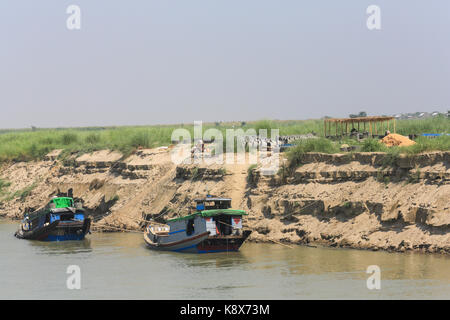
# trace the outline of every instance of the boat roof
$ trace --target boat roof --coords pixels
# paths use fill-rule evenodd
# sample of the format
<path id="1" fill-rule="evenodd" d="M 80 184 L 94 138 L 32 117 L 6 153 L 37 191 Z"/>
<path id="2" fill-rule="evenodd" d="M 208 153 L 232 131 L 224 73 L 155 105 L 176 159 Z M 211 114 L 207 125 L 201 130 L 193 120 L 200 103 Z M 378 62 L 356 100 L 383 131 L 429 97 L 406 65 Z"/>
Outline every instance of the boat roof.
<path id="1" fill-rule="evenodd" d="M 69 207 L 73 206 L 73 198 L 69 197 L 55 197 L 50 200 L 50 203 L 54 203 L 56 208 L 62 208 Z"/>
<path id="2" fill-rule="evenodd" d="M 244 210 L 228 209 L 212 209 L 210 210 L 206 210 L 198 211 L 192 214 L 185 216 L 168 220 L 167 222 L 172 222 L 191 219 L 198 215 L 202 216 L 203 217 L 212 217 L 220 215 L 228 215 L 237 216 L 248 215 Z"/>
<path id="3" fill-rule="evenodd" d="M 233 199 L 229 198 L 225 198 L 213 197 L 208 197 L 204 198 L 198 198 L 193 200 L 196 202 L 213 201 L 230 201 Z"/>
<path id="4" fill-rule="evenodd" d="M 48 203 L 48 204 L 53 203 L 55 204 L 55 208 L 49 208 L 47 204 L 47 206 L 36 211 L 24 214 L 24 217 L 28 217 L 30 219 L 34 219 L 39 216 L 48 214 L 49 213 L 62 213 L 67 211 L 68 212 L 74 212 L 72 207 L 73 205 L 73 198 L 69 197 L 53 197 Z M 80 211 L 82 210 L 78 209 L 76 210 Z"/>

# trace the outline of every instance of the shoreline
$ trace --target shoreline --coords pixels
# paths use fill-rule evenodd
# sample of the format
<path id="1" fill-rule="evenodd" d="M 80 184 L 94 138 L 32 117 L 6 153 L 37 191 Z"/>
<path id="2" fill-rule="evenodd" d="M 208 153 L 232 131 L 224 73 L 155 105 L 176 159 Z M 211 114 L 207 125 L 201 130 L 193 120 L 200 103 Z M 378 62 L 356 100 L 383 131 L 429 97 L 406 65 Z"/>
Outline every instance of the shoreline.
<path id="1" fill-rule="evenodd" d="M 290 249 L 294 249 L 297 247 L 318 248 L 321 249 L 334 249 L 339 250 L 343 249 L 356 250 L 367 251 L 380 252 L 400 254 L 414 254 L 437 255 L 441 255 L 446 256 L 449 252 L 445 252 L 443 255 L 442 252 L 435 252 L 424 250 L 397 250 L 385 249 L 376 247 L 374 248 L 351 246 L 346 246 L 332 245 L 326 244 L 322 242 L 300 243 L 287 240 L 282 240 L 282 242 L 273 242 L 272 240 L 261 238 L 263 239 L 249 239 L 245 241 L 244 245 L 246 243 L 271 245 L 278 246 L 282 246 L 286 247 Z M 21 220 L 18 218 L 8 218 L 4 216 L 0 216 L 0 223 L 4 223 L 6 221 L 7 223 L 16 225 Z M 116 231 L 110 230 L 108 231 L 91 231 L 96 234 L 121 233 L 136 233 L 137 230 L 129 230 L 132 232 L 122 231 Z M 81 241 L 88 240 L 90 239 L 88 237 Z"/>
<path id="2" fill-rule="evenodd" d="M 78 156 L 67 162 L 62 162 L 50 157 L 42 161 L 12 163 L 2 166 L 0 173 L 2 179 L 11 183 L 8 192 L 16 196 L 0 203 L 0 217 L 20 219 L 23 212 L 37 209 L 59 190 L 64 192 L 73 187 L 75 197 L 81 197 L 88 212 L 97 222 L 117 228 L 142 231 L 142 220 L 163 216 L 167 219 L 180 215 L 185 215 L 194 198 L 207 193 L 233 198 L 233 208 L 245 209 L 249 214 L 244 221 L 244 227 L 254 230 L 247 241 L 254 242 L 293 244 L 394 252 L 420 252 L 450 254 L 450 175 L 450 152 L 438 152 L 399 157 L 389 166 L 385 168 L 383 155 L 379 153 L 327 154 L 313 153 L 305 154 L 301 159 L 301 165 L 283 179 L 279 176 L 262 176 L 260 167 L 253 167 L 248 172 L 249 164 L 217 165 L 175 165 L 170 160 L 168 150 L 144 149 L 121 161 L 120 154 L 106 150 Z M 94 223 L 93 231 L 108 232 L 107 227 L 96 228 Z"/>

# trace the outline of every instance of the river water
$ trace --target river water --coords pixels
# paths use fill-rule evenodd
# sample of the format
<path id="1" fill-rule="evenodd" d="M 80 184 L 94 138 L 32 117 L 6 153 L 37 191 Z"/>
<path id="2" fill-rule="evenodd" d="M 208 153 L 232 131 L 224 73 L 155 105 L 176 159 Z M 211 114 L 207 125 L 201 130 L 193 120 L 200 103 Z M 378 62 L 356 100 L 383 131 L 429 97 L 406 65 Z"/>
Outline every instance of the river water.
<path id="1" fill-rule="evenodd" d="M 54 242 L 41 242 L 16 239 L 13 235 L 18 223 L 0 219 L 0 299 L 450 299 L 450 257 L 430 254 L 373 252 L 360 250 L 297 246 L 293 249 L 275 244 L 245 243 L 239 252 L 196 255 L 183 253 L 155 252 L 146 248 L 141 235 L 136 233 L 92 233 L 84 241 Z M 381 273 L 381 289 L 367 289 L 367 280 L 371 275 L 366 272 L 368 265 L 379 265 Z M 66 282 L 71 275 L 66 272 L 69 265 L 80 266 L 81 289 L 68 289 Z"/>

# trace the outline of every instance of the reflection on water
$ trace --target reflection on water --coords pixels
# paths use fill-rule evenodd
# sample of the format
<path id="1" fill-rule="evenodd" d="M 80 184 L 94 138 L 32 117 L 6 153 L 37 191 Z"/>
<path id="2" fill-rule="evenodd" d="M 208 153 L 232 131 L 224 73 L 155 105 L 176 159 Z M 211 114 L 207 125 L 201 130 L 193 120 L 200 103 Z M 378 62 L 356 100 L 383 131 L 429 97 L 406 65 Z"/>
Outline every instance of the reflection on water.
<path id="1" fill-rule="evenodd" d="M 74 254 L 90 252 L 92 251 L 90 239 L 87 238 L 81 241 L 64 241 L 64 243 L 60 242 L 31 241 L 28 241 L 31 246 L 36 248 L 36 254 L 44 254 L 48 255 L 55 254 Z"/>
<path id="2" fill-rule="evenodd" d="M 238 253 L 189 254 L 152 251 L 146 248 L 141 235 L 132 233 L 93 233 L 83 241 L 45 242 L 20 240 L 13 237 L 17 224 L 0 220 L 0 271 L 0 298 L 9 299 L 21 298 L 90 299 L 283 299 L 337 299 L 354 298 L 381 299 L 402 298 L 408 299 L 429 298 L 450 298 L 450 260 L 448 256 L 408 253 L 404 254 L 345 249 L 303 247 L 299 246 L 292 249 L 279 245 L 246 243 Z M 66 289 L 67 267 L 73 264 L 79 265 L 82 273 L 82 290 L 70 290 Z M 368 265 L 379 265 L 382 273 L 382 289 L 371 291 L 366 286 Z"/>
<path id="3" fill-rule="evenodd" d="M 207 268 L 212 267 L 225 269 L 234 267 L 249 263 L 248 259 L 246 257 L 242 252 L 224 253 L 200 254 L 201 255 L 191 254 L 181 254 L 173 252 L 162 253 L 170 255 L 172 259 L 175 259 L 178 263 L 186 265 L 188 267 L 192 267 Z M 162 254 L 158 252 L 155 254 Z"/>

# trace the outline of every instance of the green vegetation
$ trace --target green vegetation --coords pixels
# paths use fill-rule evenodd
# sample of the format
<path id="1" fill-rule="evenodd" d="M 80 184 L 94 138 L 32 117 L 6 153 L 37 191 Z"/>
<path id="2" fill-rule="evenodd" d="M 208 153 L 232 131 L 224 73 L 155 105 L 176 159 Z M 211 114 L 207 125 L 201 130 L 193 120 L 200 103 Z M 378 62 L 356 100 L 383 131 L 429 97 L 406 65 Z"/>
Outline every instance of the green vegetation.
<path id="1" fill-rule="evenodd" d="M 287 153 L 287 158 L 289 162 L 291 168 L 297 166 L 301 163 L 301 159 L 304 154 L 309 152 L 334 153 L 339 153 L 339 144 L 328 139 L 324 138 L 316 138 L 318 139 L 299 140 L 296 144 L 296 146 L 290 149 Z"/>
<path id="2" fill-rule="evenodd" d="M 380 143 L 378 139 L 368 139 L 364 140 L 361 146 L 361 152 L 382 152 L 395 153 L 412 154 L 416 154 L 429 151 L 446 151 L 450 150 L 450 136 L 430 137 L 426 137 L 420 136 L 415 139 L 416 144 L 408 147 L 388 147 L 381 143 Z M 358 144 L 357 142 L 353 142 L 353 144 Z"/>
<path id="3" fill-rule="evenodd" d="M 397 121 L 396 132 L 400 134 L 408 136 L 410 134 L 435 133 L 450 133 L 450 118 L 443 116 L 439 116 L 431 118 L 421 119 L 401 120 Z"/>
<path id="4" fill-rule="evenodd" d="M 2 197 L 6 194 L 7 190 L 7 189 L 11 184 L 11 183 L 5 180 L 1 179 L 0 180 L 0 198 Z"/>
<path id="5" fill-rule="evenodd" d="M 280 184 L 286 184 L 288 180 L 288 178 L 292 176 L 294 172 L 296 166 L 293 164 L 296 162 L 290 162 L 288 165 L 284 164 L 281 165 L 280 168 L 277 173 L 279 179 L 278 182 Z M 276 180 L 274 183 L 276 184 Z"/>
<path id="6" fill-rule="evenodd" d="M 408 147 L 388 147 L 381 143 L 379 139 L 366 139 L 360 142 L 354 139 L 346 138 L 336 141 L 332 141 L 324 138 L 314 139 L 299 142 L 297 145 L 287 152 L 287 156 L 289 163 L 286 168 L 280 168 L 279 176 L 288 176 L 301 162 L 302 155 L 307 152 L 337 153 L 341 152 L 339 148 L 344 143 L 349 145 L 356 146 L 361 152 L 384 152 L 387 156 L 383 159 L 382 168 L 394 166 L 401 154 L 416 154 L 431 151 L 450 151 L 450 136 L 445 135 L 437 137 L 428 137 L 420 136 L 415 139 L 415 144 Z M 413 132 L 416 134 L 427 133 L 448 133 L 450 128 L 450 119 L 443 117 L 437 117 L 432 119 L 416 120 L 405 120 L 399 121 L 401 132 Z M 431 128 L 434 123 L 437 129 Z"/>
<path id="7" fill-rule="evenodd" d="M 198 180 L 200 177 L 200 175 L 198 167 L 194 167 L 191 172 L 192 174 L 192 180 Z"/>
<path id="8" fill-rule="evenodd" d="M 410 175 L 408 179 L 408 183 L 418 183 L 418 182 L 420 179 L 420 169 L 418 168 L 417 167 L 416 172 L 415 172 Z"/>
<path id="9" fill-rule="evenodd" d="M 64 149 L 64 155 L 72 153 L 82 153 L 105 149 L 118 150 L 127 155 L 139 147 L 148 148 L 170 144 L 171 136 L 172 132 L 175 127 L 153 126 L 155 127 L 140 127 L 102 128 L 93 129 L 91 128 L 69 129 L 41 129 L 34 131 L 9 131 L 0 135 L 0 161 L 6 161 L 10 160 L 21 161 L 27 161 L 41 158 L 54 149 Z"/>
<path id="10" fill-rule="evenodd" d="M 383 159 L 382 164 L 382 168 L 391 167 L 392 167 L 396 164 L 398 159 L 399 159 L 401 152 L 401 148 L 396 147 L 392 147 L 387 150 L 386 155 Z"/>
<path id="11" fill-rule="evenodd" d="M 85 142 L 88 144 L 94 145 L 100 142 L 101 140 L 100 134 L 96 133 L 90 133 L 92 134 L 88 134 L 85 139 Z"/>
<path id="12" fill-rule="evenodd" d="M 352 203 L 347 201 L 343 203 L 342 206 L 342 207 L 347 208 L 351 208 L 352 204 Z"/>
<path id="13" fill-rule="evenodd" d="M 365 139 L 363 143 L 361 149 L 362 152 L 386 152 L 388 148 L 377 139 Z"/>
<path id="14" fill-rule="evenodd" d="M 400 148 L 402 153 L 415 154 L 430 151 L 446 151 L 450 150 L 450 136 L 442 136 L 440 137 L 431 138 L 423 137 L 418 137 L 415 141 L 417 143 L 409 147 L 404 147 Z"/>
<path id="15" fill-rule="evenodd" d="M 0 162 L 7 161 L 27 161 L 41 158 L 49 152 L 55 149 L 63 149 L 63 156 L 73 153 L 79 154 L 104 149 L 118 150 L 126 156 L 138 148 L 150 148 L 170 144 L 173 130 L 179 128 L 187 129 L 193 138 L 193 124 L 182 124 L 178 125 L 166 125 L 123 127 L 97 127 L 62 129 L 42 129 L 0 130 Z M 245 131 L 251 128 L 256 130 L 267 129 L 269 138 L 273 129 L 278 129 L 280 135 L 290 135 L 305 134 L 315 132 L 319 137 L 323 135 L 323 120 L 319 119 L 312 120 L 291 120 L 287 121 L 273 120 L 264 120 L 252 122 L 203 123 L 203 130 L 215 128 L 221 131 L 225 142 L 227 129 L 241 129 Z M 346 143 L 350 145 L 360 145 L 362 151 L 387 151 L 385 147 L 376 140 L 367 140 L 362 143 L 347 139 L 337 142 L 332 142 L 322 138 L 309 141 L 294 148 L 297 153 L 310 152 L 325 152 L 330 153 L 339 152 L 340 143 Z M 420 120 L 403 120 L 397 121 L 396 132 L 404 135 L 428 133 L 448 133 L 450 129 L 450 119 L 442 116 Z M 434 138 L 418 137 L 414 146 L 400 149 L 402 153 L 417 153 L 434 150 L 450 150 L 450 136 Z"/>
<path id="16" fill-rule="evenodd" d="M 256 164 L 251 164 L 253 165 L 250 165 L 247 171 L 247 183 L 250 185 L 255 185 L 257 181 L 257 175 L 255 174 L 255 170 L 257 166 Z"/>
<path id="17" fill-rule="evenodd" d="M 119 196 L 116 194 L 108 201 L 110 202 L 114 202 L 114 203 L 118 201 L 119 200 Z"/>
<path id="18" fill-rule="evenodd" d="M 35 181 L 32 185 L 28 186 L 23 189 L 17 191 L 13 194 L 13 198 L 19 197 L 18 198 L 22 201 L 30 195 L 32 190 L 36 187 L 36 183 Z"/>
<path id="19" fill-rule="evenodd" d="M 37 185 L 38 181 L 35 181 L 30 185 L 20 190 L 18 190 L 12 193 L 7 191 L 6 189 L 10 186 L 10 183 L 0 179 L 0 202 L 5 201 L 9 201 L 13 199 L 18 198 L 22 201 L 30 195 L 32 191 Z"/>
<path id="20" fill-rule="evenodd" d="M 272 128 L 275 129 L 277 128 L 272 121 L 268 120 L 263 120 L 256 122 L 252 127 L 254 128 L 257 134 L 259 134 L 260 130 L 266 130 L 267 134 L 267 137 L 271 137 L 272 129 Z"/>

